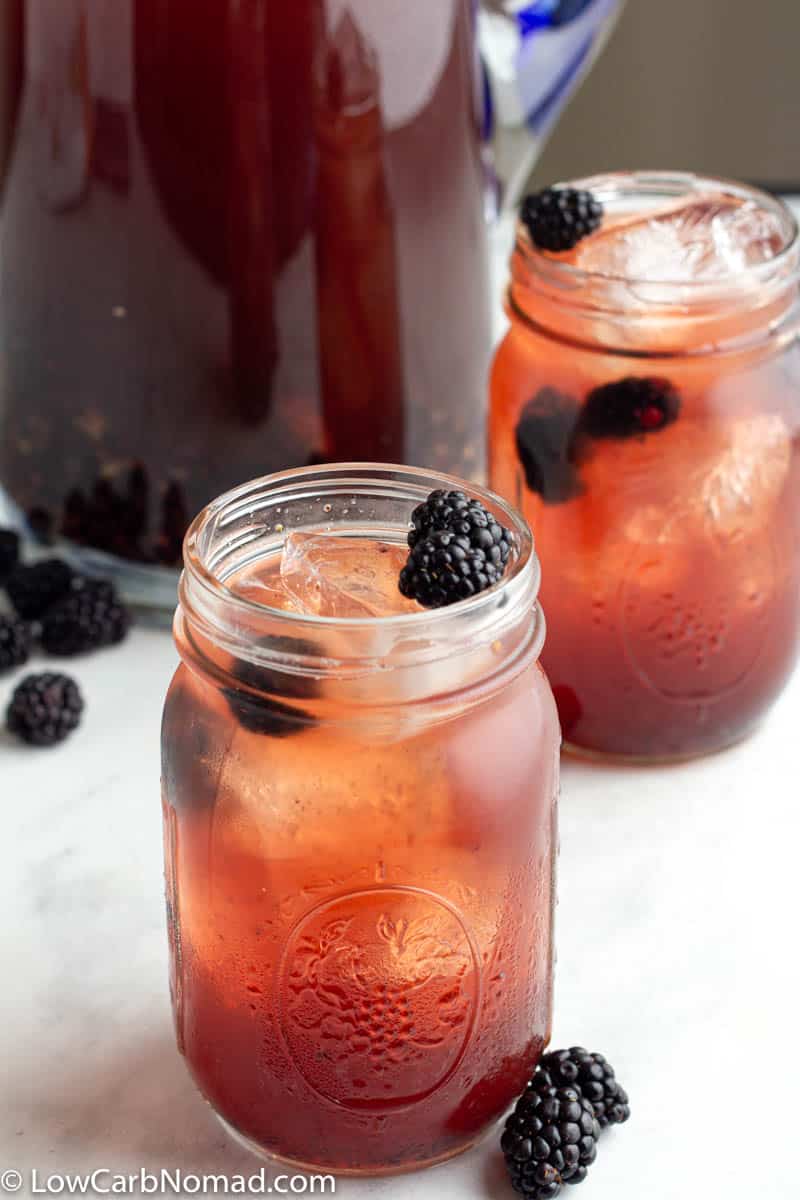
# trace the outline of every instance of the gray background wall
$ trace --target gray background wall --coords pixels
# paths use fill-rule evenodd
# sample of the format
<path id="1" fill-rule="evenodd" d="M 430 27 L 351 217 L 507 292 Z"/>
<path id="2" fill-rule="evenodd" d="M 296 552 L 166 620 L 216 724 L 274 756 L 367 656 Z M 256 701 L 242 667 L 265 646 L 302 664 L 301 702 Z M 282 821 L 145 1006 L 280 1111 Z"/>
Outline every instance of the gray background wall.
<path id="1" fill-rule="evenodd" d="M 606 49 L 555 131 L 534 176 L 540 184 L 609 168 L 646 167 L 692 169 L 774 184 L 795 183 L 800 192 L 800 0 L 630 0 Z"/>

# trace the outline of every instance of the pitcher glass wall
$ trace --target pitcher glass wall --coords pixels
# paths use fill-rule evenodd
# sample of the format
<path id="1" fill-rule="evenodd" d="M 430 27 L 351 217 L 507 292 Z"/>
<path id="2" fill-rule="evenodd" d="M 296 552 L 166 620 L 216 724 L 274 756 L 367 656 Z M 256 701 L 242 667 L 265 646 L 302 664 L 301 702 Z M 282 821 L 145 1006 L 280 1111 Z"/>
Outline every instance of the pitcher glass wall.
<path id="1" fill-rule="evenodd" d="M 405 461 L 479 478 L 483 474 L 486 376 L 490 349 L 485 221 L 491 171 L 487 154 L 487 77 L 478 54 L 475 0 L 150 0 L 1 0 L 4 98 L 0 115 L 0 480 L 19 520 L 32 513 L 36 529 L 51 528 L 106 571 L 116 559 L 152 601 L 154 566 L 175 567 L 189 516 L 237 480 L 292 466 L 341 459 Z M 535 37 L 560 36 L 592 17 L 594 35 L 614 0 L 591 0 L 538 23 Z M 548 121 L 573 85 L 567 62 Z M 491 17 L 522 33 L 517 16 L 493 4 Z M 174 605 L 173 571 L 163 579 L 162 603 Z"/>

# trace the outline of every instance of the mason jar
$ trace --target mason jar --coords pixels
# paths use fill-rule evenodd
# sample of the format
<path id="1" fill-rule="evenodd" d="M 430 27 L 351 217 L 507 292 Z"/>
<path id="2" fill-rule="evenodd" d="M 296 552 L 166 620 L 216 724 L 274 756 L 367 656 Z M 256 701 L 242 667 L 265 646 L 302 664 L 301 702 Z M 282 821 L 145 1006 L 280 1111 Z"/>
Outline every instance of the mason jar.
<path id="1" fill-rule="evenodd" d="M 598 176 L 572 185 L 590 190 L 605 206 L 603 225 L 571 253 L 555 256 L 538 250 L 520 224 L 506 300 L 511 326 L 497 353 L 492 374 L 490 476 L 494 488 L 521 508 L 534 530 L 543 570 L 542 598 L 551 626 L 543 662 L 554 689 L 566 742 L 578 751 L 646 760 L 686 757 L 717 750 L 750 734 L 779 695 L 797 659 L 800 624 L 800 358 L 798 354 L 798 243 L 796 222 L 782 202 L 750 187 L 690 175 L 642 172 Z"/>
<path id="2" fill-rule="evenodd" d="M 194 522 L 187 536 L 175 634 L 181 661 L 168 693 L 163 723 L 163 802 L 172 995 L 178 1043 L 198 1086 L 228 1129 L 254 1150 L 301 1165 L 357 1173 L 400 1171 L 444 1160 L 471 1145 L 522 1089 L 550 1036 L 559 731 L 556 708 L 538 660 L 544 637 L 537 559 L 525 520 L 493 495 L 442 476 L 406 468 L 359 465 L 302 469 L 251 482 L 215 500 Z M 434 489 L 458 485 L 483 502 L 513 534 L 514 548 L 504 579 L 490 590 L 445 609 L 356 616 L 289 610 L 281 597 L 278 564 L 288 533 L 323 532 L 344 540 L 345 568 L 334 582 L 346 600 L 380 553 L 400 554 L 412 509 Z"/>

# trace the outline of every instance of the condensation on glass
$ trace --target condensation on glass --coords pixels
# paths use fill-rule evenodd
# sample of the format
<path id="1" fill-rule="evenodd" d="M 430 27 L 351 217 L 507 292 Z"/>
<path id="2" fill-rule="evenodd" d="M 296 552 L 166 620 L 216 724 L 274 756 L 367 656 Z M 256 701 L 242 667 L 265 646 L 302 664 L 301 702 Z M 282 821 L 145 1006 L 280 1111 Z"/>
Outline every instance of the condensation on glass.
<path id="1" fill-rule="evenodd" d="M 341 619 L 264 606 L 286 535 L 326 530 L 368 554 L 405 541 L 410 511 L 431 489 L 454 481 L 398 468 L 317 468 L 248 484 L 211 505 L 190 529 L 175 634 L 182 661 L 168 692 L 163 723 L 163 801 L 172 993 L 179 1046 L 200 1089 L 229 1128 L 253 1149 L 311 1166 L 366 1173 L 403 1170 L 445 1159 L 471 1145 L 523 1087 L 550 1036 L 556 803 L 560 733 L 552 694 L 537 661 L 545 629 L 536 598 L 540 576 L 529 532 L 513 511 L 486 493 L 475 492 L 515 534 L 516 549 L 505 579 L 491 591 L 447 609 Z"/>
<path id="2" fill-rule="evenodd" d="M 753 731 L 781 691 L 796 661 L 800 639 L 800 356 L 798 352 L 798 243 L 795 221 L 782 202 L 748 187 L 689 175 L 642 172 L 580 181 L 606 203 L 603 226 L 564 257 L 539 252 L 519 229 L 508 299 L 511 328 L 497 353 L 493 370 L 490 465 L 491 485 L 522 509 L 535 532 L 544 575 L 543 601 L 551 624 L 543 661 L 556 694 L 566 741 L 585 751 L 651 760 L 713 752 Z"/>

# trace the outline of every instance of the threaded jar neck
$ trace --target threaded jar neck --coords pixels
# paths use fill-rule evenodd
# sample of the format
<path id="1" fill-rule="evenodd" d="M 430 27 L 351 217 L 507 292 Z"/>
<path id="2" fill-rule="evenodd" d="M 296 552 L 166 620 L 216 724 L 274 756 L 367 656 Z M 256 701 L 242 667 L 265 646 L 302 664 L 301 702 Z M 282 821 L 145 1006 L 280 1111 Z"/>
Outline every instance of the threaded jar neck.
<path id="1" fill-rule="evenodd" d="M 721 276 L 694 277 L 687 262 L 643 278 L 632 270 L 627 275 L 613 255 L 598 268 L 596 257 L 588 268 L 536 249 L 522 223 L 518 228 L 507 297 L 509 315 L 545 334 L 592 349 L 640 357 L 686 356 L 732 349 L 792 335 L 796 327 L 800 252 L 797 223 L 785 203 L 759 190 L 724 180 L 683 173 L 632 172 L 599 175 L 571 182 L 569 186 L 590 191 L 605 205 L 604 225 L 634 223 L 675 213 L 688 204 L 701 214 L 703 208 L 738 206 L 768 222 L 774 235 L 773 254 Z M 602 229 L 591 237 L 604 237 Z"/>
<path id="2" fill-rule="evenodd" d="M 277 675 L 327 680 L 344 699 L 356 703 L 407 703 L 481 686 L 539 655 L 544 636 L 544 621 L 537 603 L 540 572 L 529 528 L 520 516 L 495 495 L 447 476 L 396 466 L 350 464 L 293 470 L 245 484 L 214 501 L 196 518 L 187 535 L 175 628 L 178 645 L 184 658 L 213 660 L 215 672 L 225 669 L 226 658 L 265 669 L 272 680 Z M 236 591 L 230 582 L 278 554 L 289 532 L 328 532 L 337 536 L 403 543 L 413 508 L 437 488 L 465 490 L 489 509 L 513 533 L 514 547 L 504 579 L 486 592 L 446 608 L 380 617 L 338 618 L 274 609 Z"/>

